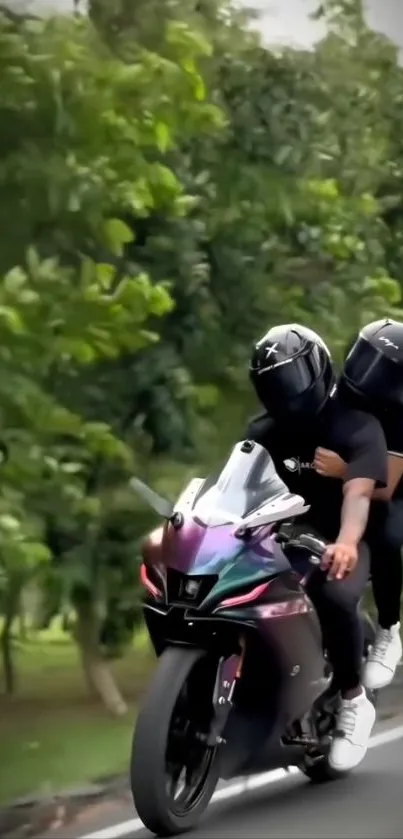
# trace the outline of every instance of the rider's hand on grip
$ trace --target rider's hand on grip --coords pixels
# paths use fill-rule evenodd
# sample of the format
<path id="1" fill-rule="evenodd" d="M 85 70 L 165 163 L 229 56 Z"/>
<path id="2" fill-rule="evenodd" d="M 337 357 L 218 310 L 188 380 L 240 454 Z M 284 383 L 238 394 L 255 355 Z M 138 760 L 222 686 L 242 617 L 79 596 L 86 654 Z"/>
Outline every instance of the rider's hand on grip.
<path id="1" fill-rule="evenodd" d="M 326 545 L 321 564 L 322 569 L 328 572 L 327 576 L 330 579 L 341 580 L 348 574 L 352 572 L 358 560 L 357 546 L 341 543 Z"/>

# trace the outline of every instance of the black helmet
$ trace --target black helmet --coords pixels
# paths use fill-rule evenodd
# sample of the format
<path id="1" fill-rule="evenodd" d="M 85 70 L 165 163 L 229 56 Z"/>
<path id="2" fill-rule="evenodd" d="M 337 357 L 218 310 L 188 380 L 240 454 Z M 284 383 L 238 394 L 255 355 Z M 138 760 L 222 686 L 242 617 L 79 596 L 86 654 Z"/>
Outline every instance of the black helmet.
<path id="1" fill-rule="evenodd" d="M 362 329 L 355 341 L 351 345 L 345 361 L 339 384 L 340 392 L 360 398 L 369 408 L 373 405 L 383 409 L 393 404 L 400 404 L 403 408 L 403 324 L 397 321 L 385 318 L 369 324 Z"/>
<path id="2" fill-rule="evenodd" d="M 250 365 L 250 377 L 260 401 L 272 417 L 294 414 L 313 416 L 317 415 L 326 403 L 334 384 L 333 366 L 329 350 L 319 336 L 313 331 L 298 324 L 288 324 L 274 327 L 255 345 Z"/>

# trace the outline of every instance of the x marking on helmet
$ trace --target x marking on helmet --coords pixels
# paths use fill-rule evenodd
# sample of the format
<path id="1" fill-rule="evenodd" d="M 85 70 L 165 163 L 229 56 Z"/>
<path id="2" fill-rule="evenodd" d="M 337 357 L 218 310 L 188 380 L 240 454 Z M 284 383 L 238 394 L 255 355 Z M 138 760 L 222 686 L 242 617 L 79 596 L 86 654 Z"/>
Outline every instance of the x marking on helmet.
<path id="1" fill-rule="evenodd" d="M 266 359 L 270 358 L 271 355 L 275 355 L 277 354 L 277 350 L 278 342 L 277 342 L 272 345 L 272 346 L 267 348 L 266 351 Z"/>

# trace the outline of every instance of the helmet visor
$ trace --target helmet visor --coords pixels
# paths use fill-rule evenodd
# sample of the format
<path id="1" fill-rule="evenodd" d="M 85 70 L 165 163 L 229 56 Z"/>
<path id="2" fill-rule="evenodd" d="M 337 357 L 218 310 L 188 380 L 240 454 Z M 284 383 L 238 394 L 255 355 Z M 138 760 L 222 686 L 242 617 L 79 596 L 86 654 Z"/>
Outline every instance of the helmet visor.
<path id="1" fill-rule="evenodd" d="M 345 379 L 354 389 L 372 401 L 393 401 L 403 402 L 403 369 L 394 361 L 386 356 L 366 341 L 362 340 L 353 349 L 346 360 L 343 373 Z"/>
<path id="2" fill-rule="evenodd" d="M 283 407 L 290 407 L 293 402 L 301 397 L 311 389 L 317 379 L 312 360 L 308 354 L 286 361 L 276 366 L 264 367 L 255 374 L 255 381 L 259 397 L 264 405 Z"/>

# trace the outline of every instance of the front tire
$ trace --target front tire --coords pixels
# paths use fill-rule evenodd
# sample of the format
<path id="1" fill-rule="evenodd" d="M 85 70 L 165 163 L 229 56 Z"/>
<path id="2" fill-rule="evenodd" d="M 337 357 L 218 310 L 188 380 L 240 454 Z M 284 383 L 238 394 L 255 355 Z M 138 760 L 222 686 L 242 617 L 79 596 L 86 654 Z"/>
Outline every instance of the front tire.
<path id="1" fill-rule="evenodd" d="M 159 660 L 156 672 L 139 713 L 133 739 L 131 759 L 131 786 L 134 804 L 140 818 L 149 830 L 159 836 L 177 835 L 192 828 L 205 810 L 213 794 L 219 778 L 218 749 L 209 747 L 196 737 L 203 713 L 211 709 L 211 704 L 198 694 L 199 702 L 189 687 L 192 677 L 199 667 L 203 672 L 207 657 L 205 651 L 172 647 L 165 650 Z M 170 766 L 181 766 L 181 759 L 191 761 L 191 755 L 200 753 L 201 770 L 197 768 L 200 775 L 193 794 L 181 807 L 179 803 L 182 792 L 175 796 L 176 787 L 171 791 L 171 784 L 179 784 L 181 776 Z M 184 731 L 180 730 L 175 747 L 175 724 L 178 718 L 184 721 Z M 207 674 L 201 683 L 208 691 L 210 683 L 208 676 L 212 671 L 207 669 Z M 186 775 L 185 786 L 187 790 L 188 769 L 183 764 L 182 769 Z"/>

